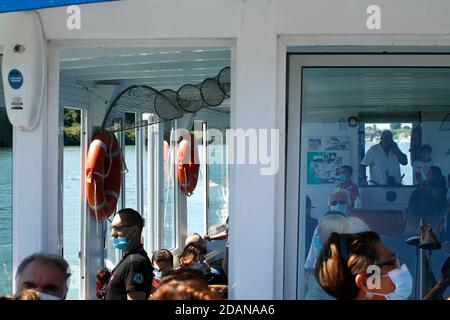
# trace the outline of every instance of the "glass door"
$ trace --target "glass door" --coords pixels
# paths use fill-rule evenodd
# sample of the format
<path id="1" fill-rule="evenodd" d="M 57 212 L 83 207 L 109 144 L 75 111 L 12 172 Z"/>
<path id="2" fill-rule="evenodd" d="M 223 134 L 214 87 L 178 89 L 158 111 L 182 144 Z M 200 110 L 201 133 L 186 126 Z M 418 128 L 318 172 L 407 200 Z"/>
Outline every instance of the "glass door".
<path id="1" fill-rule="evenodd" d="M 433 251 L 431 256 L 408 244 L 405 240 L 417 235 L 421 218 L 432 228 L 441 243 L 448 241 L 449 231 L 445 227 L 447 212 L 447 179 L 450 172 L 449 146 L 443 146 L 450 138 L 449 116 L 450 112 L 450 58 L 444 55 L 290 55 L 289 60 L 289 81 L 287 173 L 285 264 L 286 271 L 285 290 L 286 298 L 324 300 L 333 299 L 320 286 L 315 277 L 316 259 L 323 245 L 331 233 L 353 233 L 369 230 L 377 232 L 381 239 L 411 271 L 414 279 L 414 289 L 409 299 L 420 299 L 431 287 L 439 277 L 439 271 L 448 253 L 443 250 Z M 418 261 L 423 252 L 428 263 L 420 265 Z"/>

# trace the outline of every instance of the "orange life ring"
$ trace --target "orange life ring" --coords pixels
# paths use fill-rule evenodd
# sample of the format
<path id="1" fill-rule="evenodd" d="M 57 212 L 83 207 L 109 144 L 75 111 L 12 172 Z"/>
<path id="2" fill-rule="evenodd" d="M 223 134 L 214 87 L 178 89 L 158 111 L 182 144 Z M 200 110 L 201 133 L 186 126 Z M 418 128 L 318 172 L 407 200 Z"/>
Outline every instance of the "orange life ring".
<path id="1" fill-rule="evenodd" d="M 99 133 L 94 136 L 88 150 L 86 162 L 86 198 L 92 215 L 102 219 L 111 215 L 116 209 L 121 186 L 121 171 L 122 157 L 120 148 L 117 140 L 114 134 L 107 134 Z"/>
<path id="2" fill-rule="evenodd" d="M 198 175 L 200 166 L 198 154 L 198 148 L 194 136 L 191 132 L 190 134 L 183 136 L 183 138 L 180 142 L 178 146 L 177 159 L 177 174 L 178 180 L 181 190 L 185 193 L 189 195 L 195 190 L 197 183 L 198 179 Z"/>

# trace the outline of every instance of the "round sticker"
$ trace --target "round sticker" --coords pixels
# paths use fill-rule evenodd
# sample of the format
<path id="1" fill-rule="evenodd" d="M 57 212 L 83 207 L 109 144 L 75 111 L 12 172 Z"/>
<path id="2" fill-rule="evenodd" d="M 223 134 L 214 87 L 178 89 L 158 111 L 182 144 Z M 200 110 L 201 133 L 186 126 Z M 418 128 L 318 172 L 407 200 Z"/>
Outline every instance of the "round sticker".
<path id="1" fill-rule="evenodd" d="M 9 85 L 14 89 L 20 89 L 23 84 L 23 77 L 22 73 L 18 70 L 17 69 L 13 69 L 9 72 L 8 77 Z"/>
<path id="2" fill-rule="evenodd" d="M 140 273 L 138 273 L 133 276 L 133 281 L 137 283 L 138 284 L 139 284 L 143 283 L 144 279 L 144 276 Z"/>

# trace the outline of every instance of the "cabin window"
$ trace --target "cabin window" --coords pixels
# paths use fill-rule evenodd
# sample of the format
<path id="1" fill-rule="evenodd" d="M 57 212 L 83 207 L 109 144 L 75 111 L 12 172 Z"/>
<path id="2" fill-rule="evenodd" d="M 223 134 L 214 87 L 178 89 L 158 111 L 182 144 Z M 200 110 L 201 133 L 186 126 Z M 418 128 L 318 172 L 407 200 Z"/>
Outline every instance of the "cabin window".
<path id="1" fill-rule="evenodd" d="M 229 176 L 228 155 L 228 146 L 225 137 L 226 137 L 224 129 L 210 128 L 208 131 L 208 135 L 207 139 L 208 143 L 208 175 L 209 179 L 208 198 L 208 228 L 210 228 L 224 223 L 229 215 L 229 209 L 228 205 L 229 201 Z"/>
<path id="2" fill-rule="evenodd" d="M 158 181 L 162 180 L 164 183 L 155 184 L 156 189 L 162 197 L 162 207 L 161 205 L 162 212 L 157 210 L 159 217 L 157 226 L 162 232 L 163 248 L 170 249 L 174 249 L 177 247 L 176 240 L 177 233 L 176 212 L 177 211 L 176 200 L 177 193 L 176 190 L 176 180 L 175 182 L 176 172 L 175 158 L 176 156 L 173 141 L 170 140 L 173 133 L 177 128 L 176 121 L 168 121 L 163 125 L 159 125 L 159 130 L 162 134 L 158 134 L 158 141 L 162 142 L 162 146 L 158 145 L 159 152 L 156 152 L 158 173 L 159 175 Z M 161 191 L 159 186 L 163 186 Z"/>
<path id="3" fill-rule="evenodd" d="M 125 197 L 122 201 L 121 208 L 131 208 L 140 211 L 137 207 L 137 183 L 136 185 L 137 173 L 136 151 L 137 149 L 136 142 L 136 138 L 138 129 L 132 128 L 134 129 L 124 130 L 124 140 L 122 145 L 125 167 L 124 169 L 126 173 L 125 176 L 125 186 L 123 190 L 125 191 Z M 126 126 L 134 127 L 136 122 L 136 113 L 125 113 L 125 121 L 129 124 Z"/>
<path id="4" fill-rule="evenodd" d="M 12 172 L 13 168 L 12 153 L 12 127 L 8 119 L 5 106 L 2 82 L 0 78 L 0 222 L 1 220 L 0 229 L 0 296 L 12 293 Z M 0 56 L 0 75 L 1 73 L 1 54 Z"/>
<path id="5" fill-rule="evenodd" d="M 64 196 L 63 207 L 63 255 L 69 264 L 72 272 L 74 275 L 71 279 L 71 283 L 69 286 L 68 299 L 78 299 L 79 295 L 80 281 L 79 275 L 80 265 L 79 253 L 81 249 L 80 242 L 81 219 L 80 182 L 80 167 L 81 151 L 80 147 L 82 110 L 73 108 L 65 107 L 64 111 L 63 127 L 64 135 L 63 164 L 64 170 L 63 177 L 63 192 Z"/>
<path id="6" fill-rule="evenodd" d="M 205 194 L 207 190 L 205 182 L 207 178 L 206 174 L 205 155 L 204 133 L 203 128 L 203 121 L 194 121 L 193 131 L 198 150 L 198 154 L 200 165 L 196 189 L 192 193 L 187 199 L 187 224 L 188 236 L 194 233 L 198 233 L 202 235 L 205 233 L 205 215 L 206 203 Z"/>
<path id="7" fill-rule="evenodd" d="M 411 164 L 410 150 L 411 148 L 411 136 L 413 124 L 412 122 L 387 122 L 382 120 L 379 122 L 373 122 L 369 120 L 369 122 L 362 122 L 361 125 L 364 129 L 364 144 L 362 150 L 359 150 L 360 158 L 362 160 L 366 151 L 370 149 L 375 144 L 379 143 L 381 135 L 384 130 L 390 130 L 393 134 L 393 139 L 400 149 L 407 157 L 409 165 L 400 167 L 401 175 L 401 185 L 412 185 L 414 180 L 416 183 L 416 179 L 413 179 L 413 171 Z M 369 183 L 376 184 L 371 179 L 369 169 L 368 171 L 368 179 Z"/>
<path id="8" fill-rule="evenodd" d="M 331 232 L 350 233 L 372 230 L 378 233 L 383 241 L 411 271 L 415 278 L 413 294 L 408 298 L 417 299 L 430 289 L 435 280 L 439 278 L 441 266 L 447 255 L 443 250 L 434 250 L 432 255 L 426 257 L 426 263 L 415 273 L 418 258 L 416 248 L 406 243 L 409 238 L 418 234 L 421 218 L 432 228 L 440 242 L 448 241 L 450 232 L 447 225 L 448 207 L 448 190 L 450 179 L 450 114 L 450 68 L 340 67 L 303 67 L 301 74 L 301 90 L 299 188 L 301 207 L 299 211 L 299 276 L 298 297 L 302 299 L 332 299 L 318 284 L 314 275 L 317 256 Z M 389 130 L 392 139 L 382 140 L 382 131 Z M 365 183 L 364 168 L 368 177 Z"/>

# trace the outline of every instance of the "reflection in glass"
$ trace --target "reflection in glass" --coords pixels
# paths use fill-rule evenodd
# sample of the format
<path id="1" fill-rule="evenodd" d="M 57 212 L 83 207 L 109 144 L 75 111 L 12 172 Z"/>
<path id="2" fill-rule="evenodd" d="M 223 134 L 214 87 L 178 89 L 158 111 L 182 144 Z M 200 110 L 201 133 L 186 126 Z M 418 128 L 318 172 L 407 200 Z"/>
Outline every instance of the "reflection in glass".
<path id="1" fill-rule="evenodd" d="M 418 233 L 420 218 L 430 224 L 441 242 L 448 241 L 450 230 L 446 227 L 448 212 L 448 187 L 445 179 L 450 173 L 449 149 L 450 131 L 441 129 L 441 124 L 450 110 L 450 68 L 322 68 L 306 67 L 302 73 L 300 199 L 304 207 L 300 209 L 299 215 L 306 215 L 299 227 L 300 240 L 303 261 L 299 261 L 299 298 L 327 299 L 314 279 L 314 261 L 311 257 L 311 251 L 319 251 L 324 242 L 323 229 L 341 232 L 354 232 L 355 225 L 350 218 L 355 218 L 380 235 L 381 239 L 411 271 L 415 279 L 414 293 L 409 299 L 419 299 L 419 271 L 423 274 L 421 287 L 428 288 L 439 278 L 440 267 L 448 254 L 443 250 L 435 250 L 431 256 L 425 256 L 425 264 L 419 265 L 416 247 L 407 244 L 406 240 Z M 390 182 L 388 173 L 383 184 L 371 182 L 370 169 L 394 170 L 399 169 L 401 181 Z M 391 162 L 389 154 L 394 148 L 383 148 L 380 137 L 385 130 L 391 131 L 393 143 L 407 159 L 407 165 L 401 164 L 400 155 L 395 152 Z M 339 208 L 339 201 L 329 201 L 339 187 L 349 193 L 348 197 L 351 202 L 345 211 Z M 333 224 L 333 228 L 323 225 L 330 210 L 342 212 L 343 224 Z M 360 164 L 373 146 L 380 148 L 363 169 Z M 349 176 L 354 183 L 356 190 L 342 186 Z M 422 157 L 422 148 L 425 144 L 431 147 L 426 157 Z M 418 165 L 421 169 L 421 177 L 416 173 Z M 365 171 L 367 175 L 367 183 L 363 183 Z M 342 166 L 349 166 L 352 170 L 344 170 Z"/>

